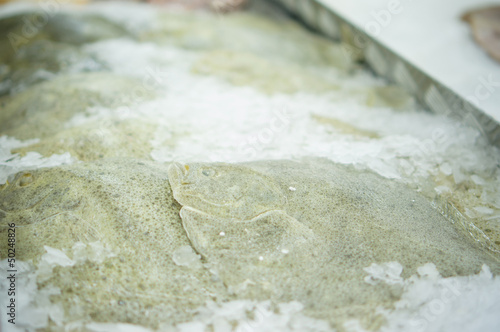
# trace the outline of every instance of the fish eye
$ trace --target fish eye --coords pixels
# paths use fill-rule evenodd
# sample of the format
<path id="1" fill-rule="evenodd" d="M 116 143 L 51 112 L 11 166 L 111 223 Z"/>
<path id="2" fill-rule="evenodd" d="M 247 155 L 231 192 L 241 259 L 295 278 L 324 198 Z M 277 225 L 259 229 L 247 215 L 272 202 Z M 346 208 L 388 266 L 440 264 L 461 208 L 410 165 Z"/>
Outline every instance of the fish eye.
<path id="1" fill-rule="evenodd" d="M 24 173 L 19 180 L 19 186 L 23 187 L 28 185 L 32 183 L 33 181 L 33 177 L 31 173 Z"/>
<path id="2" fill-rule="evenodd" d="M 214 169 L 210 168 L 204 168 L 206 169 L 202 169 L 201 173 L 205 176 L 209 177 L 213 177 L 217 175 L 217 173 Z"/>

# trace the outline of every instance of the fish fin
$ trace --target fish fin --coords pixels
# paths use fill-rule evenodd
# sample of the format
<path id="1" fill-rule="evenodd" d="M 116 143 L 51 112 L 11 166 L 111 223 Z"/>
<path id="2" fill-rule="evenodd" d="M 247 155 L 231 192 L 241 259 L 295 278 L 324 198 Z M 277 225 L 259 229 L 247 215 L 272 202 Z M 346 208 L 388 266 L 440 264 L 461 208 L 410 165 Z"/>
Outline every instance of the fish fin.
<path id="1" fill-rule="evenodd" d="M 281 210 L 270 210 L 250 220 L 251 223 L 258 225 L 262 227 L 267 224 L 269 228 L 279 229 L 281 234 L 281 245 L 288 244 L 289 248 L 299 244 L 304 243 L 314 238 L 314 234 L 312 230 L 294 218 L 290 216 L 285 212 Z"/>
<path id="2" fill-rule="evenodd" d="M 234 219 L 216 217 L 189 207 L 183 207 L 180 214 L 184 228 L 195 250 L 206 258 L 212 255 L 230 254 L 238 256 L 253 257 L 257 259 L 261 256 L 268 256 L 281 255 L 283 250 L 291 251 L 294 247 L 314 238 L 313 231 L 282 211 L 274 210 L 266 212 L 250 220 L 243 221 Z"/>
<path id="3" fill-rule="evenodd" d="M 180 211 L 180 216 L 182 220 L 182 224 L 192 245 L 197 252 L 203 256 L 207 257 L 210 242 L 212 235 L 220 226 L 216 219 L 210 215 L 203 212 L 187 206 L 183 206 Z"/>

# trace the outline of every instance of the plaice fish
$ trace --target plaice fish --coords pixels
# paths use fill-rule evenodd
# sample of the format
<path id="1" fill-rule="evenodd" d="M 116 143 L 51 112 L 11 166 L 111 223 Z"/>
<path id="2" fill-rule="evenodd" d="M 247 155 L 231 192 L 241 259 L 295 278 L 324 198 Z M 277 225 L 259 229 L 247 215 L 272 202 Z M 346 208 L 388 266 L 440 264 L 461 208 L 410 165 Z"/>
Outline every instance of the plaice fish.
<path id="1" fill-rule="evenodd" d="M 68 165 L 20 172 L 9 182 L 0 187 L 0 234 L 4 235 L 8 224 L 15 223 L 19 259 L 36 259 L 44 252 L 43 245 L 49 245 L 58 249 L 69 249 L 78 241 L 89 242 L 99 240 L 121 247 L 124 238 L 131 238 L 130 233 L 153 233 L 153 228 L 158 227 L 165 240 L 163 244 L 172 252 L 181 244 L 173 240 L 179 237 L 175 232 L 163 231 L 172 225 L 182 234 L 182 228 L 177 226 L 179 217 L 179 205 L 173 200 L 170 190 L 166 192 L 162 185 L 166 179 L 167 170 L 165 166 L 139 160 L 118 158 L 94 162 Z"/>
<path id="2" fill-rule="evenodd" d="M 367 285 L 365 269 L 373 263 L 398 262 L 403 268 L 401 277 L 405 278 L 415 273 L 417 268 L 433 262 L 443 277 L 478 273 L 486 263 L 496 275 L 500 270 L 499 260 L 496 254 L 482 247 L 469 236 L 444 217 L 423 197 L 404 185 L 369 172 L 358 171 L 351 167 L 316 158 L 299 162 L 282 160 L 249 162 L 237 164 L 215 163 L 172 163 L 168 173 L 174 197 L 182 206 L 180 213 L 183 225 L 193 246 L 218 273 L 223 282 L 236 294 L 253 298 L 271 298 L 277 301 L 299 300 L 313 316 L 325 319 L 336 316 L 335 324 L 353 316 L 364 319 L 367 327 L 376 324 L 375 308 L 380 305 L 389 307 L 398 299 L 401 289 L 393 285 Z"/>
<path id="3" fill-rule="evenodd" d="M 27 171 L 18 174 L 7 184 L 0 186 L 0 260 L 7 258 L 8 249 L 15 249 L 16 261 L 33 261 L 39 268 L 48 246 L 75 261 L 73 266 L 62 267 L 44 272 L 44 282 L 38 286 L 41 292 L 56 288 L 59 294 L 52 296 L 51 301 L 68 309 L 65 317 L 70 321 L 83 318 L 85 322 L 121 323 L 138 324 L 149 327 L 156 322 L 180 323 L 193 319 L 194 309 L 203 305 L 215 295 L 228 298 L 226 289 L 222 282 L 212 280 L 212 275 L 208 270 L 180 264 L 175 255 L 191 245 L 182 227 L 179 215 L 180 205 L 174 200 L 167 178 L 167 165 L 128 158 L 116 158 Z M 15 234 L 15 248 L 9 247 L 11 234 Z M 93 251 L 95 244 L 106 251 Z M 192 266 L 201 266 L 200 262 L 196 260 Z M 108 251 L 114 254 L 110 256 L 102 254 Z"/>

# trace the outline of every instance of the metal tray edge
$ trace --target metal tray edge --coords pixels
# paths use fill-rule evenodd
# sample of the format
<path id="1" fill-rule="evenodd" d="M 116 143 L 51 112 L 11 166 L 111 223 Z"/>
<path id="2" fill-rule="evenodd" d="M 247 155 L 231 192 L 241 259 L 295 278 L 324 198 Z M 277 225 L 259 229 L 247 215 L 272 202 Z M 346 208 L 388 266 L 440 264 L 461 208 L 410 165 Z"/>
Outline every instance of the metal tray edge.
<path id="1" fill-rule="evenodd" d="M 342 41 L 346 55 L 356 60 L 363 60 L 378 75 L 406 89 L 426 108 L 435 113 L 444 115 L 462 122 L 467 125 L 475 128 L 493 145 L 500 148 L 500 125 L 496 120 L 414 65 L 370 36 L 354 24 L 317 0 L 271 0 L 304 22 L 307 26 L 329 38 Z"/>

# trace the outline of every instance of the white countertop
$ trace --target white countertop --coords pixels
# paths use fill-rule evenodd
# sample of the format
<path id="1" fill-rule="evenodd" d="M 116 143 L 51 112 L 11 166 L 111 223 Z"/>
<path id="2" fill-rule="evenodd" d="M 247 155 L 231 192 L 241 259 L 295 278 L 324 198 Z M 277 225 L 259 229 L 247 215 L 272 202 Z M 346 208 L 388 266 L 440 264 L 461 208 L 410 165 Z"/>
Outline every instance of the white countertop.
<path id="1" fill-rule="evenodd" d="M 500 123 L 500 64 L 491 59 L 474 41 L 469 26 L 459 18 L 467 10 L 496 4 L 500 5 L 500 1 L 476 0 L 422 0 L 418 1 L 406 0 L 319 0 L 355 24 L 431 76 L 471 102 Z"/>

